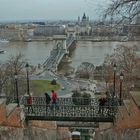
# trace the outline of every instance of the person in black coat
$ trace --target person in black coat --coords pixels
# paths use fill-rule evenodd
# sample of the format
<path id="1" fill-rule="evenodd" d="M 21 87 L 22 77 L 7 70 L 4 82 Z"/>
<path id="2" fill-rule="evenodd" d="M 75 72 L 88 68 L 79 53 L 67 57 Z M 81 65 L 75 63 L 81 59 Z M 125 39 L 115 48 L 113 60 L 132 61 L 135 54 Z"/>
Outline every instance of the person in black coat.
<path id="1" fill-rule="evenodd" d="M 46 116 L 48 114 L 49 104 L 51 100 L 51 99 L 48 93 L 47 92 L 43 93 L 45 94 L 46 102 Z"/>
<path id="2" fill-rule="evenodd" d="M 103 114 L 105 106 L 106 100 L 106 98 L 104 97 L 102 97 L 98 100 L 99 104 L 99 111 L 98 112 L 102 114 Z"/>
<path id="3" fill-rule="evenodd" d="M 51 100 L 51 99 L 48 93 L 47 92 L 43 93 L 45 94 L 46 100 L 46 104 L 49 104 Z"/>

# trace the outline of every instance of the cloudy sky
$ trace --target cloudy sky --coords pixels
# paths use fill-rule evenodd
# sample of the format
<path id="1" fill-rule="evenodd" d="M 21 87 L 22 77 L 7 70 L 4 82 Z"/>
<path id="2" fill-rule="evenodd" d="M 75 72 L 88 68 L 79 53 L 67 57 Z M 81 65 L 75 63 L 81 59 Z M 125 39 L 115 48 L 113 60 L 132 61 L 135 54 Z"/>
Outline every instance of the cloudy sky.
<path id="1" fill-rule="evenodd" d="M 0 20 L 13 20 L 36 19 L 56 20 L 61 19 L 77 19 L 78 16 L 82 16 L 84 12 L 91 17 L 89 18 L 94 20 L 94 19 L 102 15 L 102 11 L 106 8 L 110 1 L 111 0 L 0 0 Z"/>

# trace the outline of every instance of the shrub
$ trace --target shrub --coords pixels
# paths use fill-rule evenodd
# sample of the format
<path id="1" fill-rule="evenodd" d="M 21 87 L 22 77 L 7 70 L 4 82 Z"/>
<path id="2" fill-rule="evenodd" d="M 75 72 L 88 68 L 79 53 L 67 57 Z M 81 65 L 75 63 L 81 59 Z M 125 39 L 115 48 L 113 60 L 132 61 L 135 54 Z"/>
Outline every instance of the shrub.
<path id="1" fill-rule="evenodd" d="M 73 103 L 76 105 L 89 105 L 91 100 L 89 99 L 91 99 L 91 95 L 90 94 L 85 92 L 84 93 L 80 93 L 82 92 L 75 90 L 77 91 L 73 91 L 72 98 Z"/>
<path id="2" fill-rule="evenodd" d="M 74 92 L 73 90 L 72 99 L 72 100 L 75 105 L 79 105 L 80 104 L 80 100 L 81 94 L 79 91 L 75 90 Z"/>
<path id="3" fill-rule="evenodd" d="M 51 85 L 56 85 L 57 83 L 55 79 L 54 78 L 51 82 Z"/>
<path id="4" fill-rule="evenodd" d="M 91 95 L 88 93 L 83 93 L 82 95 L 83 105 L 89 105 L 89 104 L 91 101 Z"/>

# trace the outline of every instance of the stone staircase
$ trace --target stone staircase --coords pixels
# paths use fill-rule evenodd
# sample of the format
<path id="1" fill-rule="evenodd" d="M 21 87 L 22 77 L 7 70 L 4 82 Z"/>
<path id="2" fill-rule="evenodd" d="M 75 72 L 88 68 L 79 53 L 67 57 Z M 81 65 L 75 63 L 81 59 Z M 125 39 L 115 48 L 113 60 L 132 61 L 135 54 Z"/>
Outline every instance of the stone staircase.
<path id="1" fill-rule="evenodd" d="M 17 127 L 21 127 L 23 126 L 22 121 L 23 117 L 21 116 L 22 112 L 21 108 L 17 107 L 17 104 L 13 103 L 11 103 L 7 105 L 6 104 L 6 99 L 0 99 L 0 126 L 8 126 Z"/>
<path id="2" fill-rule="evenodd" d="M 115 124 L 114 125 L 104 124 L 106 123 L 99 124 L 99 128 L 96 128 L 95 131 L 94 140 L 112 140 L 133 140 L 131 139 L 139 140 L 140 138 L 139 136 L 140 132 L 140 102 L 137 103 L 135 98 L 134 100 L 134 94 L 135 93 L 131 94 L 129 99 L 125 100 L 123 100 L 123 104 L 122 106 L 118 106 L 118 112 L 116 116 Z M 136 98 L 139 98 L 138 101 L 140 100 L 139 96 Z"/>
<path id="3" fill-rule="evenodd" d="M 4 99 L 0 99 L 0 125 L 5 123 L 6 119 L 6 100 Z"/>
<path id="4" fill-rule="evenodd" d="M 64 130 L 59 130 L 61 129 L 57 128 L 56 122 L 40 121 L 29 121 L 27 125 L 27 123 L 25 123 L 24 114 L 22 111 L 22 106 L 18 107 L 17 108 L 17 104 L 13 103 L 6 105 L 6 99 L 1 99 L 0 97 L 0 140 L 39 140 L 39 139 L 46 140 L 55 140 L 56 138 L 62 140 L 62 139 L 69 140 L 71 139 L 69 134 L 69 130 L 68 129 Z"/>
<path id="5" fill-rule="evenodd" d="M 119 106 L 118 108 L 118 112 L 116 120 L 116 129 L 122 129 L 135 128 L 139 128 L 140 126 L 140 110 L 131 97 L 129 100 L 123 100 L 123 106 Z"/>

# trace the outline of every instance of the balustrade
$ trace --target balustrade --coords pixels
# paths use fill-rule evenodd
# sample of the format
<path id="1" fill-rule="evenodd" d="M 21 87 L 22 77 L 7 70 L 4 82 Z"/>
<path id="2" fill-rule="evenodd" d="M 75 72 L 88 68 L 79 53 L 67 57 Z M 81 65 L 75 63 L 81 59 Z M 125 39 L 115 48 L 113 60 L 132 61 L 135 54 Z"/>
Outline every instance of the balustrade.
<path id="1" fill-rule="evenodd" d="M 68 121 L 83 121 L 102 122 L 110 122 L 114 121 L 117 110 L 117 99 L 113 100 L 113 102 L 115 101 L 116 103 L 113 104 L 111 98 L 108 98 L 105 106 L 99 106 L 98 100 L 95 98 L 62 98 L 64 97 L 58 98 L 57 103 L 56 105 L 52 105 L 50 101 L 50 104 L 46 104 L 46 98 L 44 97 L 35 97 L 31 98 L 33 99 L 32 105 L 28 105 L 27 102 L 27 96 L 22 96 L 24 97 L 19 97 L 20 103 L 20 105 L 23 105 L 24 107 L 25 116 L 29 119 L 40 120 Z M 16 98 L 14 97 L 7 97 L 7 103 L 10 102 L 12 103 L 16 101 Z"/>
<path id="2" fill-rule="evenodd" d="M 31 110 L 32 109 L 28 110 L 29 105 L 26 105 L 24 109 L 26 116 L 30 119 L 40 119 L 38 118 L 45 120 L 45 119 L 48 120 L 73 121 L 79 120 L 80 121 L 93 121 L 97 122 L 101 121 L 101 122 L 105 121 L 105 122 L 109 121 L 113 121 L 114 117 L 115 117 L 116 111 L 114 111 L 116 107 L 110 106 L 111 107 L 105 106 L 103 107 L 103 111 L 101 112 L 99 112 L 99 106 L 92 106 L 78 105 L 80 106 L 74 105 L 56 105 L 58 106 L 50 105 L 32 105 L 33 111 Z"/>

